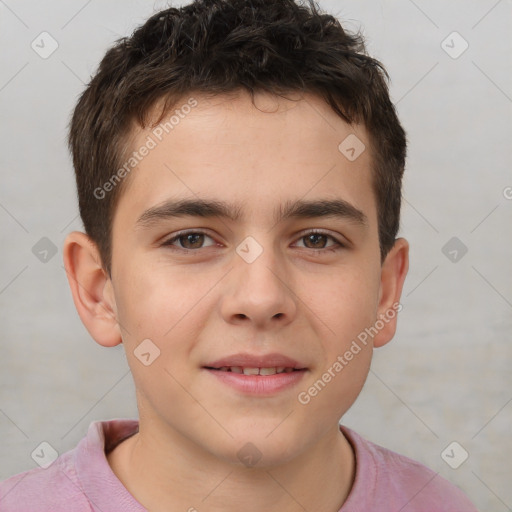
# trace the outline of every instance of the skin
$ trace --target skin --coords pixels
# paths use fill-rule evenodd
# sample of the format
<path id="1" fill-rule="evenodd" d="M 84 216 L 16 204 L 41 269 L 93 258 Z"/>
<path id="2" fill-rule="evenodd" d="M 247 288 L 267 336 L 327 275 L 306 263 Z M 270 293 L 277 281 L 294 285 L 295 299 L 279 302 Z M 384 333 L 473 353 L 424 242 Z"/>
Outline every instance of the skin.
<path id="1" fill-rule="evenodd" d="M 322 99 L 312 95 L 283 99 L 258 92 L 253 106 L 247 92 L 208 98 L 195 93 L 198 104 L 133 170 L 118 205 L 113 223 L 112 280 L 104 272 L 96 245 L 82 232 L 69 233 L 64 243 L 64 261 L 76 308 L 89 333 L 99 344 L 108 347 L 123 343 L 136 387 L 140 422 L 139 433 L 124 441 L 107 456 L 113 471 L 135 498 L 149 510 L 250 511 L 340 510 L 353 484 L 355 462 L 352 447 L 339 430 L 338 421 L 354 402 L 363 386 L 369 370 L 373 349 L 391 341 L 396 329 L 396 314 L 306 406 L 296 396 L 313 385 L 362 332 L 399 302 L 408 267 L 408 242 L 399 238 L 381 266 L 376 204 L 371 182 L 371 145 L 364 126 L 348 126 Z M 240 352 L 255 354 L 281 353 L 295 359 L 308 369 L 298 385 L 267 397 L 245 395 L 223 384 L 201 367 L 209 361 Z M 146 229 L 136 228 L 137 218 L 147 209 L 169 199 L 211 199 L 241 204 L 241 218 L 237 221 L 220 218 L 181 217 L 164 220 Z M 274 208 L 296 199 L 344 199 L 367 215 L 366 227 L 346 218 L 326 217 L 273 221 Z M 353 132 L 368 148 L 354 161 L 349 161 L 337 147 Z M 250 235 L 264 250 L 254 262 L 248 263 L 236 253 L 237 246 Z M 147 367 L 133 353 L 144 339 L 151 339 L 161 354 Z M 249 442 L 256 446 L 262 458 L 253 468 L 244 466 L 236 453 Z M 161 244 L 183 229 L 201 230 L 208 235 L 192 244 L 185 238 L 170 247 Z M 140 148 L 152 130 L 133 130 L 133 148 Z M 312 241 L 306 236 L 311 229 L 322 230 L 327 235 Z M 347 246 L 332 252 L 336 239 Z"/>

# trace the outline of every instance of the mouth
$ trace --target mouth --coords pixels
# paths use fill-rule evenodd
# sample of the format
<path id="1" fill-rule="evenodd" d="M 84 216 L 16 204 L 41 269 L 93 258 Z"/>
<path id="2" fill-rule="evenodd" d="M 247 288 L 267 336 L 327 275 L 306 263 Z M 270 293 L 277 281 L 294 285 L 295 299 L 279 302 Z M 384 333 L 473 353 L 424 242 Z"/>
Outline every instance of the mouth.
<path id="1" fill-rule="evenodd" d="M 225 384 L 245 394 L 260 395 L 266 395 L 273 394 L 297 384 L 308 370 L 308 368 L 285 356 L 278 354 L 271 354 L 264 356 L 254 356 L 246 354 L 239 354 L 204 365 L 203 369 Z"/>
<path id="2" fill-rule="evenodd" d="M 231 367 L 225 366 L 218 368 L 205 366 L 206 369 L 211 370 L 230 373 L 234 373 L 242 375 L 249 375 L 253 376 L 257 375 L 264 376 L 269 376 L 278 374 L 305 371 L 305 368 L 279 367 L 249 367 L 233 366 Z"/>

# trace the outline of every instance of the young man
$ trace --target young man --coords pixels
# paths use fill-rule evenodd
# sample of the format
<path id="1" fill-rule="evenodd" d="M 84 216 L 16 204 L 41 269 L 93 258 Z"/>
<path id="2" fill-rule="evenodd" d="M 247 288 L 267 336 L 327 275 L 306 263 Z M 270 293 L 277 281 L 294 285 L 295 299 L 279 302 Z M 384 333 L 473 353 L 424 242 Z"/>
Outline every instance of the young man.
<path id="1" fill-rule="evenodd" d="M 300 6 L 292 0 L 199 0 L 185 7 L 161 12 L 109 50 L 76 107 L 69 132 L 85 233 L 70 232 L 64 245 L 64 262 L 77 311 L 92 337 L 106 348 L 123 343 L 136 386 L 139 420 L 94 421 L 80 444 L 48 466 L 17 475 L 0 484 L 0 510 L 77 511 L 291 511 L 468 512 L 475 510 L 461 491 L 422 465 L 369 442 L 337 423 L 359 395 L 368 373 L 373 349 L 393 339 L 408 264 L 408 244 L 398 233 L 406 138 L 389 98 L 382 66 L 366 55 L 362 40 L 345 32 L 337 20 L 318 11 L 316 5 Z"/>

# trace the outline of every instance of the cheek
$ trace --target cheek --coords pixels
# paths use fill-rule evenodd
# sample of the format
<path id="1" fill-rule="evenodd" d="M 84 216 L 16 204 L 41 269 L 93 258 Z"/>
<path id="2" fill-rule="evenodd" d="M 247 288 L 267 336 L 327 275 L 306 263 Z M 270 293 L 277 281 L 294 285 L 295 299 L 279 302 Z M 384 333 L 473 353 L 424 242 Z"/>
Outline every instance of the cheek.
<path id="1" fill-rule="evenodd" d="M 197 315 L 201 308 L 197 295 L 202 289 L 190 285 L 190 280 L 176 272 L 165 272 L 160 269 L 141 264 L 132 266 L 124 272 L 131 277 L 118 286 L 118 318 L 123 327 L 123 342 L 126 355 L 138 392 L 145 396 L 144 401 L 157 408 L 168 409 L 170 397 L 174 397 L 174 409 L 179 408 L 186 396 L 180 384 L 189 369 L 183 363 L 190 360 L 189 356 L 200 329 L 200 322 L 191 322 L 192 317 L 197 321 Z M 141 268 L 150 268 L 150 271 L 140 271 Z"/>
<path id="2" fill-rule="evenodd" d="M 124 323 L 131 335 L 150 337 L 163 341 L 173 337 L 172 333 L 182 322 L 186 322 L 187 316 L 195 307 L 200 297 L 205 295 L 207 288 L 204 284 L 192 282 L 189 276 L 179 271 L 157 267 L 152 263 L 132 267 L 124 272 L 131 278 L 120 284 L 119 291 L 118 312 L 120 321 Z M 149 270 L 140 271 L 141 267 Z"/>
<path id="3" fill-rule="evenodd" d="M 375 322 L 377 309 L 379 282 L 375 275 L 369 269 L 357 268 L 351 265 L 350 269 L 340 269 L 339 272 L 330 270 L 328 274 L 320 276 L 316 275 L 314 281 L 308 280 L 303 287 L 304 301 L 316 317 L 323 325 L 329 341 L 325 346 L 327 352 L 343 350 L 344 344 L 348 343 L 367 327 Z"/>
<path id="4" fill-rule="evenodd" d="M 379 275 L 372 267 L 361 265 L 351 265 L 349 269 L 344 269 L 322 278 L 318 286 L 309 288 L 310 305 L 325 326 L 321 338 L 324 352 L 321 366 L 317 368 L 302 396 L 302 403 L 308 402 L 311 411 L 319 414 L 323 413 L 338 419 L 352 404 L 360 393 L 369 372 L 373 350 L 369 336 L 364 337 L 365 329 L 374 324 L 377 310 L 379 283 Z"/>
<path id="5" fill-rule="evenodd" d="M 211 279 L 194 280 L 188 273 L 158 266 L 152 265 L 134 265 L 124 274 L 132 277 L 119 287 L 118 319 L 122 325 L 124 347 L 128 361 L 136 379 L 142 379 L 141 386 L 153 381 L 159 387 L 163 379 L 168 381 L 172 373 L 180 382 L 195 363 L 192 354 L 197 344 L 209 316 L 208 309 L 211 305 L 207 296 L 215 281 Z M 150 268 L 150 271 L 138 271 L 137 268 Z M 152 362 L 146 367 L 148 360 Z"/>
<path id="6" fill-rule="evenodd" d="M 308 382 L 300 389 L 297 398 L 298 406 L 306 415 L 324 419 L 323 425 L 331 425 L 339 420 L 353 404 L 362 390 L 369 371 L 372 355 L 372 349 L 370 345 L 353 346 L 349 345 L 330 355 L 324 367 L 318 369 Z M 320 422 L 316 428 L 321 429 Z"/>

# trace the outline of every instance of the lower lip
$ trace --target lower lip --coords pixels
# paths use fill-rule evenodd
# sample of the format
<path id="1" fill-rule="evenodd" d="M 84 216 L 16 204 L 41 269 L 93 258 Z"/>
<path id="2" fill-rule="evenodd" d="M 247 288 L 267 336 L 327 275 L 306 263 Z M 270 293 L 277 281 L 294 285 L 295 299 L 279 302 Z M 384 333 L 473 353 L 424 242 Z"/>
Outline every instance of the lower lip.
<path id="1" fill-rule="evenodd" d="M 270 395 L 294 386 L 299 383 L 303 377 L 306 370 L 295 371 L 288 373 L 282 373 L 271 375 L 246 375 L 233 372 L 226 372 L 224 371 L 205 369 L 211 374 L 225 384 L 241 392 L 256 395 Z"/>

